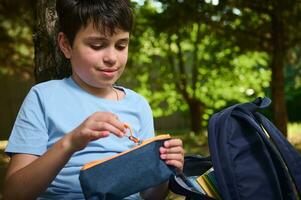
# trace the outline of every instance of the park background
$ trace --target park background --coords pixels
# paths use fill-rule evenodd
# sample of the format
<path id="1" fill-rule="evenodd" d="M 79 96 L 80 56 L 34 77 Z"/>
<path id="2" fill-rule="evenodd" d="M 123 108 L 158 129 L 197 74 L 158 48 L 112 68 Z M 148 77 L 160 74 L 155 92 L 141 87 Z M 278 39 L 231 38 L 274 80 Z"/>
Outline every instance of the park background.
<path id="1" fill-rule="evenodd" d="M 251 101 L 260 96 L 266 96 L 272 99 L 272 105 L 263 113 L 271 119 L 292 144 L 301 149 L 301 19 L 301 2 L 297 0 L 283 1 L 279 0 L 153 0 L 132 0 L 135 14 L 135 25 L 131 37 L 128 65 L 122 77 L 118 83 L 135 90 L 147 98 L 153 110 L 157 133 L 169 133 L 184 140 L 186 153 L 208 154 L 206 126 L 211 115 L 228 106 L 242 102 Z M 2 190 L 4 175 L 8 158 L 3 152 L 19 108 L 28 91 L 34 84 L 51 79 L 62 78 L 70 73 L 70 67 L 55 47 L 56 17 L 54 10 L 55 0 L 0 0 L 0 119 L 0 191 Z"/>

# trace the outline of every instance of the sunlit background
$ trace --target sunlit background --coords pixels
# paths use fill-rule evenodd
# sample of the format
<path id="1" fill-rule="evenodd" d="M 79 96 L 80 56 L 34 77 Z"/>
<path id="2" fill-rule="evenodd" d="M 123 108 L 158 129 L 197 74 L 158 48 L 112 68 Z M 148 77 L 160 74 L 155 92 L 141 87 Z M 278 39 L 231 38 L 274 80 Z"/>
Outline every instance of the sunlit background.
<path id="1" fill-rule="evenodd" d="M 209 151 L 207 145 L 207 127 L 210 116 L 221 109 L 234 104 L 253 100 L 259 96 L 266 96 L 272 99 L 276 106 L 271 107 L 264 112 L 266 116 L 275 122 L 297 149 L 301 149 L 301 66 L 300 58 L 301 48 L 301 6 L 298 0 L 285 1 L 277 0 L 264 2 L 251 0 L 232 0 L 226 1 L 212 0 L 196 1 L 182 0 L 132 0 L 135 14 L 135 24 L 131 39 L 128 64 L 123 76 L 118 83 L 136 90 L 147 98 L 153 110 L 157 133 L 169 133 L 184 140 L 186 152 L 207 155 Z M 35 48 L 33 40 L 37 35 L 36 28 L 36 5 L 29 0 L 0 0 L 0 88 L 1 92 L 0 103 L 0 188 L 2 188 L 5 170 L 9 158 L 3 153 L 17 113 L 22 102 L 28 91 L 38 78 L 35 69 Z M 274 113 L 275 108 L 280 108 L 282 114 Z M 53 46 L 45 44 L 47 49 Z"/>

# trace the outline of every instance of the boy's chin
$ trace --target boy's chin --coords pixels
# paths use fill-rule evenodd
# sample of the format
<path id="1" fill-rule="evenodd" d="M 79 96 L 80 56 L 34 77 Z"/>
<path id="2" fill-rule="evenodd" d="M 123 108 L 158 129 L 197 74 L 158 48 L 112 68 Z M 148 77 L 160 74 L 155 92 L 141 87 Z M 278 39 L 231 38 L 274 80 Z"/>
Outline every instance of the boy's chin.
<path id="1" fill-rule="evenodd" d="M 115 83 L 116 82 L 104 82 L 106 83 L 101 83 L 93 85 L 92 87 L 98 88 L 99 89 L 103 89 L 112 88 Z"/>

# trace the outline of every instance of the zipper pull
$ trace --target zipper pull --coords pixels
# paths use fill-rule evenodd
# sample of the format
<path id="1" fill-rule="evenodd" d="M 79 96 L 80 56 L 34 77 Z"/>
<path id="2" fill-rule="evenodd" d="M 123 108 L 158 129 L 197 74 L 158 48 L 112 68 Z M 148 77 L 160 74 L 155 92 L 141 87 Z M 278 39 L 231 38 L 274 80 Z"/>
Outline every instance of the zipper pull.
<path id="1" fill-rule="evenodd" d="M 130 136 L 128 136 L 129 140 L 133 141 L 135 144 L 139 145 L 143 142 L 141 141 L 137 138 L 133 136 L 133 131 L 130 125 L 125 123 L 124 126 L 127 130 L 128 128 L 130 132 Z"/>

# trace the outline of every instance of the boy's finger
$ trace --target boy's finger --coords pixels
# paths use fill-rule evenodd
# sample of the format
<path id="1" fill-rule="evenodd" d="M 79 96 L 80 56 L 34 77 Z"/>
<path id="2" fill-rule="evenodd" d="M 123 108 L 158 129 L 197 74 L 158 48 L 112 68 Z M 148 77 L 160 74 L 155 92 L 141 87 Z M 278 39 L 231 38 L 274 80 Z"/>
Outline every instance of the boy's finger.
<path id="1" fill-rule="evenodd" d="M 164 162 L 168 165 L 174 166 L 177 170 L 182 171 L 183 169 L 183 163 L 179 161 L 175 160 L 167 160 Z"/>
<path id="2" fill-rule="evenodd" d="M 176 160 L 182 163 L 183 163 L 184 159 L 183 161 L 183 156 L 180 154 L 160 154 L 160 158 L 164 160 Z"/>
<path id="3" fill-rule="evenodd" d="M 164 142 L 164 147 L 168 148 L 178 146 L 183 146 L 182 140 L 178 139 L 171 139 Z"/>
<path id="4" fill-rule="evenodd" d="M 105 122 L 95 122 L 93 126 L 93 130 L 96 131 L 107 131 L 119 137 L 123 137 L 125 133 L 121 130 L 115 126 L 109 123 Z"/>
<path id="5" fill-rule="evenodd" d="M 108 112 L 96 112 L 95 114 L 94 112 L 94 117 L 95 117 L 94 121 L 99 122 L 105 122 L 110 124 L 115 127 L 119 129 L 120 131 L 125 132 L 124 122 L 123 124 L 118 118 L 118 116 L 112 113 Z"/>
<path id="6" fill-rule="evenodd" d="M 160 153 L 177 153 L 183 155 L 184 155 L 184 149 L 180 146 L 175 146 L 177 147 L 167 148 L 161 147 L 160 149 Z"/>
<path id="7" fill-rule="evenodd" d="M 89 136 L 90 138 L 90 140 L 97 140 L 97 139 L 109 136 L 110 132 L 109 134 L 109 131 L 91 131 Z"/>
<path id="8" fill-rule="evenodd" d="M 122 122 L 117 119 L 119 118 L 111 117 L 107 119 L 107 122 L 114 126 L 124 133 L 125 133 L 126 129 L 126 128 Z"/>

